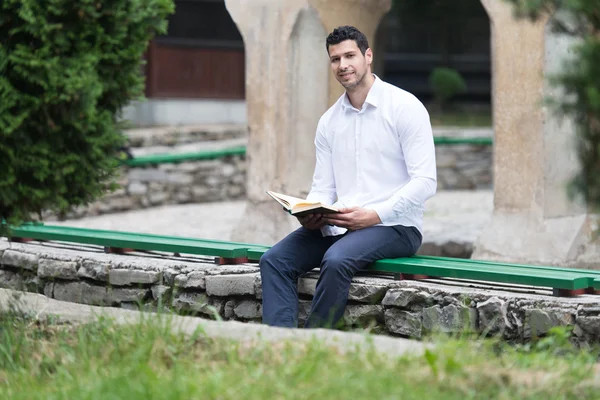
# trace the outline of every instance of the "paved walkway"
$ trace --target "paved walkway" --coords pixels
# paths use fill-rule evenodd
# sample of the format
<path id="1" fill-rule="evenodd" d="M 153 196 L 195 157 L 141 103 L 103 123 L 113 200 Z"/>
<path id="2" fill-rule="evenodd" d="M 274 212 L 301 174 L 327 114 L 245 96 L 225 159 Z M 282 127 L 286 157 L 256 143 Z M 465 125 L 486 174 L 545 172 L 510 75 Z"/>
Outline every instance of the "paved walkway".
<path id="1" fill-rule="evenodd" d="M 160 234 L 220 240 L 231 240 L 231 235 L 243 213 L 245 205 L 244 201 L 192 204 L 166 206 L 115 214 L 111 214 L 52 223 L 53 224 L 79 227 Z M 459 243 L 473 243 L 489 219 L 493 208 L 493 191 L 439 191 L 426 205 L 426 212 L 424 220 L 424 242 L 445 243 L 452 241 Z"/>

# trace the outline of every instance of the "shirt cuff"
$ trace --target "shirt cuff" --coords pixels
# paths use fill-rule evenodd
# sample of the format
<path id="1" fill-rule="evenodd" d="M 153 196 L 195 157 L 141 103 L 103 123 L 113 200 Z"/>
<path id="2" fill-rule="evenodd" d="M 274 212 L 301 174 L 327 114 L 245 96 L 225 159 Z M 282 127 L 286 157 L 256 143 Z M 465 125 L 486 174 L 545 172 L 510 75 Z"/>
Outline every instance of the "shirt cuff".
<path id="1" fill-rule="evenodd" d="M 348 229 L 339 227 L 335 226 L 331 226 L 327 225 L 320 228 L 320 229 L 322 236 L 334 236 L 343 235 L 347 230 Z"/>
<path id="2" fill-rule="evenodd" d="M 389 223 L 393 220 L 395 214 L 392 206 L 389 205 L 388 202 L 382 202 L 384 203 L 375 204 L 369 207 L 377 213 L 383 225 Z"/>

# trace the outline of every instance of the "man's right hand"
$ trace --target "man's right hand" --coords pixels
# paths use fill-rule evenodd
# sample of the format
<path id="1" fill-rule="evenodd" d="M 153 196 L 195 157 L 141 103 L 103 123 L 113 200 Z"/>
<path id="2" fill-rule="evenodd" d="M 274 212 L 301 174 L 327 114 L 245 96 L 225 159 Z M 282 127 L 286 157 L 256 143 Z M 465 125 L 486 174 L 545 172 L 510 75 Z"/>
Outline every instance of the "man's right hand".
<path id="1" fill-rule="evenodd" d="M 323 214 L 309 214 L 301 217 L 297 217 L 298 220 L 303 227 L 309 230 L 315 230 L 319 229 L 327 223 L 323 219 Z"/>

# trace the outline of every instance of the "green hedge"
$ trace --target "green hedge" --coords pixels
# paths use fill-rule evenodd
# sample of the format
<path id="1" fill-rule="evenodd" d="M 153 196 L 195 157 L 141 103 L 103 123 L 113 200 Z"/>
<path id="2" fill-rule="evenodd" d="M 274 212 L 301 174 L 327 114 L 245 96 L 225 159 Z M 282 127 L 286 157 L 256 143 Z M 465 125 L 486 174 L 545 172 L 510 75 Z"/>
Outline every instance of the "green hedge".
<path id="1" fill-rule="evenodd" d="M 166 31 L 168 15 L 175 9 L 171 0 L 4 0 L 0 4 L 0 217 L 11 223 L 19 223 L 44 210 L 63 213 L 73 206 L 85 204 L 100 196 L 113 186 L 120 148 L 125 141 L 117 121 L 122 107 L 143 95 L 144 81 L 142 73 L 143 55 L 152 36 Z"/>

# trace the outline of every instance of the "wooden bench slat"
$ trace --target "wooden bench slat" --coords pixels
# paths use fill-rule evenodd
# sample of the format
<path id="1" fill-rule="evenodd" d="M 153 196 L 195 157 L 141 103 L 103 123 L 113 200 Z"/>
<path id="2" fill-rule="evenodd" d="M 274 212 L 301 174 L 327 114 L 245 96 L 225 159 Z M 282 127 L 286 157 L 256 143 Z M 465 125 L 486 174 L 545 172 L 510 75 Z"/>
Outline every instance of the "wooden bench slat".
<path id="1" fill-rule="evenodd" d="M 525 268 L 516 268 L 496 267 L 489 265 L 469 265 L 462 263 L 454 263 L 450 261 L 443 262 L 439 261 L 408 258 L 403 259 L 381 260 L 371 265 L 369 269 L 375 271 L 424 275 L 436 277 L 479 280 L 497 282 L 536 286 L 545 286 L 554 288 L 571 290 L 588 288 L 591 282 L 590 277 L 576 272 L 532 270 Z"/>
<path id="2" fill-rule="evenodd" d="M 508 267 L 519 267 L 540 270 L 550 270 L 554 271 L 558 270 L 565 271 L 573 271 L 583 273 L 583 274 L 596 276 L 600 279 L 600 270 L 595 270 L 576 268 L 567 268 L 555 266 L 533 265 L 513 263 L 497 262 L 493 261 L 459 258 L 455 258 L 436 256 L 415 255 L 411 258 L 441 261 L 447 261 L 458 262 L 468 264 L 488 265 Z"/>
<path id="3" fill-rule="evenodd" d="M 51 228 L 55 231 L 60 230 L 66 230 L 74 232 L 78 231 L 88 233 L 98 232 L 103 233 L 110 234 L 114 233 L 128 235 L 134 235 L 140 237 L 146 237 L 154 239 L 176 239 L 182 241 L 188 241 L 200 244 L 205 244 L 209 245 L 214 244 L 221 246 L 237 248 L 243 247 L 249 249 L 255 249 L 259 251 L 265 252 L 271 247 L 266 245 L 227 241 L 211 239 L 194 238 L 172 235 L 163 235 L 144 233 L 120 231 L 102 230 L 86 228 L 72 227 L 68 227 L 53 225 L 39 225 L 47 228 Z"/>
<path id="4" fill-rule="evenodd" d="M 114 248 L 130 249 L 152 251 L 160 251 L 224 257 L 225 258 L 241 258 L 247 256 L 247 246 L 224 243 L 210 243 L 186 238 L 168 237 L 154 237 L 148 234 L 138 234 L 126 232 L 107 231 L 78 228 L 74 229 L 65 227 L 49 226 L 37 226 L 31 225 L 12 229 L 12 236 L 40 240 L 52 240 L 104 246 Z"/>

